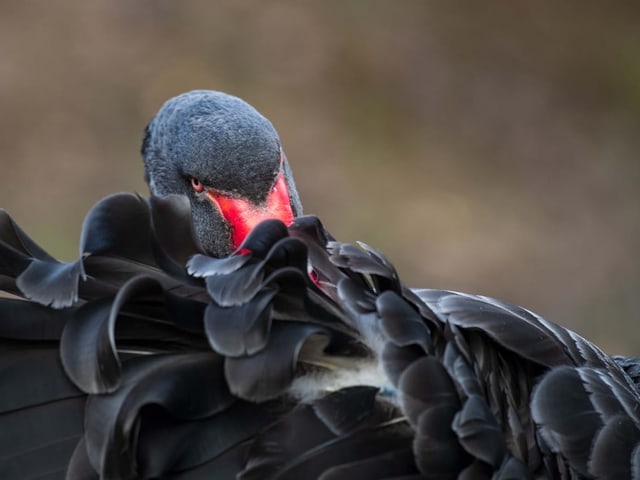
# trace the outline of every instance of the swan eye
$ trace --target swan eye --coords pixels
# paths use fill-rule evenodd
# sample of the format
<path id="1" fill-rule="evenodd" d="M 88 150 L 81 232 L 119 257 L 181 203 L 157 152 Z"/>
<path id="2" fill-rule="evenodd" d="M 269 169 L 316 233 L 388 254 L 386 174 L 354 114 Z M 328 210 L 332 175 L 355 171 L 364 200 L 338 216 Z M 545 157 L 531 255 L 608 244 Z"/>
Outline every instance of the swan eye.
<path id="1" fill-rule="evenodd" d="M 203 191 L 204 187 L 200 180 L 194 177 L 191 177 L 190 182 L 191 180 L 191 185 L 195 192 L 199 193 Z"/>

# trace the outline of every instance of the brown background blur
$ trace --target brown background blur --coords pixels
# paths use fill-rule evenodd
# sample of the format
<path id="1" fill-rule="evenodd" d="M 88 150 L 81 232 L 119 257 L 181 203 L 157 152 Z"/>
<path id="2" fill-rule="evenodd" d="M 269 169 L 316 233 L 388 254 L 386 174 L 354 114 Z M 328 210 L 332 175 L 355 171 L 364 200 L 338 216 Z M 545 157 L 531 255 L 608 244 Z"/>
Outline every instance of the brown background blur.
<path id="1" fill-rule="evenodd" d="M 245 98 L 274 122 L 293 167 L 307 213 L 317 213 L 336 237 L 346 241 L 361 239 L 388 253 L 409 285 L 455 289 L 490 295 L 521 304 L 596 341 L 609 353 L 640 353 L 638 289 L 640 285 L 640 13 L 639 2 L 455 2 L 348 0 L 300 1 L 218 1 L 104 0 L 59 2 L 2 0 L 0 6 L 0 202 L 37 241 L 65 260 L 75 257 L 82 218 L 93 202 L 114 191 L 146 191 L 138 151 L 143 128 L 166 98 L 194 88 L 220 89 Z"/>

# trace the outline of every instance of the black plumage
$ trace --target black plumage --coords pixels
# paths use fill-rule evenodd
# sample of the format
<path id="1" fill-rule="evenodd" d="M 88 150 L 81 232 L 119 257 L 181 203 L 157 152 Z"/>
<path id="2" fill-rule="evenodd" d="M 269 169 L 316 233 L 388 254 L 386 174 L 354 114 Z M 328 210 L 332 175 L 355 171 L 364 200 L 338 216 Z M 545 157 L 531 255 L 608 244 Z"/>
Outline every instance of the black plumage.
<path id="1" fill-rule="evenodd" d="M 608 356 L 587 340 L 522 308 L 490 298 L 440 290 L 412 290 L 403 285 L 391 263 L 375 248 L 337 243 L 315 217 L 301 217 L 288 227 L 275 220 L 262 222 L 229 257 L 208 240 L 192 198 L 178 195 L 146 199 L 130 194 L 116 194 L 100 201 L 84 219 L 79 260 L 65 264 L 56 261 L 26 235 L 5 212 L 0 212 L 0 288 L 11 296 L 0 300 L 0 478 L 132 479 L 137 478 L 212 479 L 403 479 L 640 478 L 639 364 L 636 359 Z M 153 121 L 144 144 L 148 176 L 153 168 L 148 161 L 165 155 L 157 136 L 160 131 L 165 145 L 179 124 Z M 237 101 L 197 91 L 186 103 L 170 102 L 169 117 L 185 122 L 194 99 L 223 100 L 222 111 Z M 192 152 L 215 152 L 217 147 L 189 145 Z M 206 134 L 200 131 L 179 138 L 187 143 Z M 230 127 L 225 130 L 227 148 L 237 131 Z M 208 124 L 198 107 L 194 125 Z M 216 106 L 214 124 L 223 121 Z"/>

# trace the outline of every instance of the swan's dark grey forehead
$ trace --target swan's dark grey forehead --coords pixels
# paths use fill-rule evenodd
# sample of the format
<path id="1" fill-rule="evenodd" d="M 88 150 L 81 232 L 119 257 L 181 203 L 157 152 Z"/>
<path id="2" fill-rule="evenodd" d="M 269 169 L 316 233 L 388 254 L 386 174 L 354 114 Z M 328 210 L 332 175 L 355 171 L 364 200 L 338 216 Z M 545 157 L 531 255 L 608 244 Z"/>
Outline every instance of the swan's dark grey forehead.
<path id="1" fill-rule="evenodd" d="M 246 197 L 260 198 L 266 195 L 279 168 L 280 162 L 280 144 L 277 132 L 269 121 L 250 105 L 239 98 L 219 92 L 201 90 L 185 93 L 167 101 L 149 125 L 149 143 L 146 147 L 158 152 L 160 157 L 176 165 L 181 174 L 196 177 L 206 184 L 227 192 L 242 192 Z"/>

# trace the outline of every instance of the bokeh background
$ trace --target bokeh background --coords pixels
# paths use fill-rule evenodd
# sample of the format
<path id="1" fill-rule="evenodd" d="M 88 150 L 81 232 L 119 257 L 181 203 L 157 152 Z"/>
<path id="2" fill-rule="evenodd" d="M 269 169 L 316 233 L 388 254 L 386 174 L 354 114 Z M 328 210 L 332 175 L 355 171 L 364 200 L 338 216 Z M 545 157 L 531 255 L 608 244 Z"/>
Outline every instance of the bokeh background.
<path id="1" fill-rule="evenodd" d="M 292 1 L 121 0 L 61 1 L 1 0 L 0 5 L 0 203 L 40 243 L 64 260 L 75 258 L 82 218 L 93 202 L 114 191 L 146 191 L 138 152 L 143 128 L 166 98 L 194 88 L 220 89 L 245 98 L 274 122 L 293 167 L 307 213 L 317 213 L 336 237 L 348 241 L 361 239 L 389 254 L 407 284 L 483 293 L 521 304 L 596 341 L 610 353 L 640 354 L 640 253 L 640 4 L 636 2 L 545 1 L 457 2 L 352 0 Z"/>

